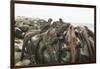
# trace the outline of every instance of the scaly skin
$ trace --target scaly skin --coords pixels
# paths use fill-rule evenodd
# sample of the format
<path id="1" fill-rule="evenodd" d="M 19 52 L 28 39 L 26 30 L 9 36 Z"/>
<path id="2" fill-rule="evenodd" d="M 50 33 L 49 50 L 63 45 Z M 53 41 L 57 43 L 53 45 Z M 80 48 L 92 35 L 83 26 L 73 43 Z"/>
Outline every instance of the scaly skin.
<path id="1" fill-rule="evenodd" d="M 71 57 L 71 63 L 74 63 L 76 59 L 76 47 L 77 43 L 76 45 L 77 41 L 76 43 L 76 37 L 73 26 L 70 26 L 68 29 L 68 31 L 65 37 L 65 42 L 67 47 L 68 46 L 70 51 Z"/>

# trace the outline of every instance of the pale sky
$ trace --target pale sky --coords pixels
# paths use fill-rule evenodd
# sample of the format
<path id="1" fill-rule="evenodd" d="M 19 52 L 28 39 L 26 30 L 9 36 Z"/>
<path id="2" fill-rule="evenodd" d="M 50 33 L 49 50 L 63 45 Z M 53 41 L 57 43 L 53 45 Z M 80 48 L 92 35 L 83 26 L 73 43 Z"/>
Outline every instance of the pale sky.
<path id="1" fill-rule="evenodd" d="M 85 8 L 71 7 L 64 7 L 52 6 L 40 5 L 36 5 L 22 4 L 15 4 L 15 17 L 18 16 L 23 16 L 35 18 L 39 18 L 47 20 L 49 18 L 51 18 L 55 21 L 60 19 L 58 18 L 62 18 L 65 22 L 77 23 L 81 23 L 94 24 L 94 9 L 92 8 Z"/>

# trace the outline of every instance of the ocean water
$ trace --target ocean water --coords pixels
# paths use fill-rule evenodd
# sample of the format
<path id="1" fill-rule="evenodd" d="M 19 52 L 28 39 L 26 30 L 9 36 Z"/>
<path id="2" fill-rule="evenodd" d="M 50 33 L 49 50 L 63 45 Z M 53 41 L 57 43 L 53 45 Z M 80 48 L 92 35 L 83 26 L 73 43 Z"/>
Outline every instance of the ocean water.
<path id="1" fill-rule="evenodd" d="M 94 24 L 86 23 L 71 23 L 74 27 L 79 26 L 87 26 L 90 30 L 94 32 Z"/>

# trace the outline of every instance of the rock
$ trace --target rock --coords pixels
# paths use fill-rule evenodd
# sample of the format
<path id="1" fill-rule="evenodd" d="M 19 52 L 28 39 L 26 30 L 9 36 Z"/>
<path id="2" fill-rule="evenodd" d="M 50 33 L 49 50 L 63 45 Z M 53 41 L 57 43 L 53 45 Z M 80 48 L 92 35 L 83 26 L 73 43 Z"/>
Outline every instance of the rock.
<path id="1" fill-rule="evenodd" d="M 22 52 L 15 52 L 14 56 L 15 54 L 15 63 L 19 62 L 20 61 L 21 53 Z"/>
<path id="2" fill-rule="evenodd" d="M 21 50 L 17 44 L 15 42 L 15 51 L 17 52 L 21 52 Z"/>
<path id="3" fill-rule="evenodd" d="M 15 66 L 18 66 L 29 65 L 31 61 L 27 59 L 23 59 L 25 60 L 20 61 L 15 64 Z"/>
<path id="4" fill-rule="evenodd" d="M 24 34 L 25 34 L 20 28 L 16 27 L 15 28 L 15 36 L 18 38 L 24 38 Z"/>
<path id="5" fill-rule="evenodd" d="M 14 43 L 15 49 L 15 51 L 21 51 L 22 49 L 23 41 L 19 39 L 15 40 L 15 45 Z"/>
<path id="6" fill-rule="evenodd" d="M 29 30 L 29 26 L 28 25 L 24 25 L 19 27 L 22 31 L 23 32 L 27 32 Z"/>

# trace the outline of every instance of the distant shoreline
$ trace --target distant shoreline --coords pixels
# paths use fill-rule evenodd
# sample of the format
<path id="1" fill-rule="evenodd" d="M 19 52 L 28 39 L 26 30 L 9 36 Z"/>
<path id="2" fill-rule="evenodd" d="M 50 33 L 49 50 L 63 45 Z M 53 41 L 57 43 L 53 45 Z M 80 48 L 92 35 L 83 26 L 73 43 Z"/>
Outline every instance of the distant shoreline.
<path id="1" fill-rule="evenodd" d="M 87 26 L 90 30 L 94 32 L 94 24 L 90 23 L 80 23 L 82 22 L 78 23 L 80 22 L 76 23 L 77 22 L 73 23 L 75 22 L 69 22 L 64 20 L 65 23 L 70 23 L 74 26 Z M 24 19 L 22 18 L 28 18 L 32 20 L 37 19 L 42 19 L 40 18 L 29 17 L 23 16 L 16 16 L 15 19 L 20 18 Z M 45 19 L 43 20 L 48 20 L 46 19 Z M 58 20 L 59 20 L 59 19 L 58 18 Z M 55 20 L 54 19 L 54 21 L 55 21 Z"/>

